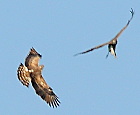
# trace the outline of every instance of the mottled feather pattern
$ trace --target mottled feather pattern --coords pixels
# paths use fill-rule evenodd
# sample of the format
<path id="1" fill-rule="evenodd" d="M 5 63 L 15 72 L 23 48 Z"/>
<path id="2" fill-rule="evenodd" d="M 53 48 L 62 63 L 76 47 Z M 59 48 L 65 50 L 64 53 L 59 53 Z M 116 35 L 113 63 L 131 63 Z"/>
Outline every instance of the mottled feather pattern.
<path id="1" fill-rule="evenodd" d="M 18 78 L 21 82 L 22 84 L 28 87 L 29 87 L 29 85 L 31 81 L 30 73 L 27 67 L 25 66 L 21 63 L 19 67 L 18 68 L 17 72 L 18 76 Z"/>
<path id="2" fill-rule="evenodd" d="M 49 104 L 50 108 L 52 105 L 53 109 L 54 107 L 58 107 L 60 104 L 60 102 L 58 98 L 53 91 L 46 82 L 42 76 L 42 72 L 44 65 L 39 65 L 39 61 L 42 56 L 33 48 L 31 48 L 30 51 L 25 60 L 25 66 L 21 63 L 19 67 L 18 68 L 17 72 L 18 78 L 21 82 L 24 85 L 28 87 L 31 80 L 31 82 L 33 87 L 38 95 Z"/>
<path id="3" fill-rule="evenodd" d="M 58 98 L 53 91 L 52 88 L 51 88 L 46 84 L 45 83 L 45 87 L 43 83 L 42 85 L 40 81 L 39 83 L 37 79 L 32 79 L 32 80 L 31 83 L 32 81 L 32 86 L 33 86 L 37 94 L 41 96 L 42 99 L 46 101 L 49 105 L 51 107 L 52 105 L 53 108 L 59 106 L 60 102 Z M 43 80 L 43 78 L 40 79 Z"/>
<path id="4" fill-rule="evenodd" d="M 30 51 L 25 60 L 25 66 L 29 69 L 33 69 L 31 68 L 39 66 L 38 63 L 39 65 L 39 61 L 42 56 L 43 55 L 41 55 L 33 48 L 31 48 Z"/>

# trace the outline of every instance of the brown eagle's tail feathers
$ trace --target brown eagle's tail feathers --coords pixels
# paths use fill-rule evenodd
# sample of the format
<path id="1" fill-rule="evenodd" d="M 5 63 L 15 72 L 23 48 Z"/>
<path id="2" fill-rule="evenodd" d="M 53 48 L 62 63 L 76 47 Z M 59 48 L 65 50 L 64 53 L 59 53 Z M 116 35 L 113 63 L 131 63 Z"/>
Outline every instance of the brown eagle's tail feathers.
<path id="1" fill-rule="evenodd" d="M 28 87 L 29 87 L 29 85 L 31 81 L 30 73 L 27 67 L 25 66 L 21 63 L 18 68 L 17 73 L 18 78 L 21 82 L 22 84 Z"/>

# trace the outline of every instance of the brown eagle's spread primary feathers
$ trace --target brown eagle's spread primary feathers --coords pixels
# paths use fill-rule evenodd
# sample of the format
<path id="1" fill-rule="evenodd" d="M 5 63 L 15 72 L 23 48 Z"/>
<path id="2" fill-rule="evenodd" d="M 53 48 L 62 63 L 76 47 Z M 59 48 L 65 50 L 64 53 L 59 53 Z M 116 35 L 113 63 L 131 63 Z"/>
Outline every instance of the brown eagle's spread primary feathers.
<path id="1" fill-rule="evenodd" d="M 108 42 L 102 44 L 88 50 L 74 55 L 75 56 L 79 55 L 80 54 L 84 54 L 94 50 L 102 47 L 106 45 L 108 45 L 108 49 L 109 51 L 106 57 L 108 57 L 109 52 L 113 55 L 115 56 L 113 57 L 116 57 L 115 48 L 116 50 L 117 40 L 118 38 L 126 28 L 127 28 L 133 17 L 134 13 L 133 9 L 131 7 L 131 11 L 130 12 L 132 15 L 130 19 L 130 21 L 129 19 L 127 23 L 120 31 L 113 39 Z"/>
<path id="2" fill-rule="evenodd" d="M 28 87 L 31 81 L 33 87 L 34 87 L 35 90 L 38 95 L 50 105 L 48 106 L 53 106 L 53 108 L 59 106 L 60 102 L 58 98 L 53 91 L 51 87 L 49 87 L 49 86 L 46 82 L 42 76 L 42 70 L 44 66 L 45 65 L 39 65 L 39 61 L 42 56 L 37 52 L 36 51 L 34 48 L 31 48 L 29 53 L 25 60 L 25 66 L 21 63 L 18 68 L 17 72 L 18 78 L 21 82 L 24 85 Z"/>

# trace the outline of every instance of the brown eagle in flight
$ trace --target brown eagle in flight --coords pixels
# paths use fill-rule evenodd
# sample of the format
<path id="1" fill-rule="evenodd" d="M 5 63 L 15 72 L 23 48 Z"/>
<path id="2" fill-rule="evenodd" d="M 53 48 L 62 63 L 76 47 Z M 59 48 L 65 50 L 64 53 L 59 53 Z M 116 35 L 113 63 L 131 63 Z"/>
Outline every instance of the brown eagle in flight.
<path id="1" fill-rule="evenodd" d="M 50 108 L 52 105 L 53 109 L 54 107 L 58 107 L 60 104 L 60 102 L 58 98 L 53 91 L 51 87 L 47 84 L 42 75 L 42 72 L 44 65 L 39 65 L 39 61 L 42 56 L 33 48 L 31 48 L 29 53 L 25 60 L 25 66 L 21 63 L 18 68 L 17 72 L 18 78 L 21 82 L 24 85 L 28 87 L 29 87 L 30 82 L 31 82 L 33 87 L 38 95 L 49 104 Z"/>
<path id="2" fill-rule="evenodd" d="M 108 45 L 108 54 L 106 55 L 106 59 L 108 57 L 109 53 L 110 52 L 115 58 L 116 56 L 116 52 L 115 51 L 117 43 L 117 40 L 118 38 L 122 33 L 128 26 L 132 19 L 134 14 L 134 9 L 133 11 L 132 7 L 130 12 L 132 15 L 130 19 L 130 21 L 129 19 L 127 23 L 120 31 L 113 39 L 108 42 L 102 44 L 92 48 L 88 50 L 74 55 L 75 56 L 79 55 L 80 54 L 84 54 L 94 50 L 102 47 L 106 45 Z"/>

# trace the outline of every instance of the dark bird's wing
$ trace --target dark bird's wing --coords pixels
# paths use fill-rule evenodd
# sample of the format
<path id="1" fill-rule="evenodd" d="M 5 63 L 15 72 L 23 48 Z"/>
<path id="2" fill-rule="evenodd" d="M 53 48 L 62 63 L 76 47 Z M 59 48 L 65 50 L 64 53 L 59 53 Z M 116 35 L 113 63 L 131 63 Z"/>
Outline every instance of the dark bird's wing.
<path id="1" fill-rule="evenodd" d="M 27 70 L 29 69 L 21 63 L 18 68 L 17 73 L 18 78 L 21 82 L 22 84 L 28 87 L 31 81 L 31 79 L 30 74 L 31 70 Z"/>
<path id="2" fill-rule="evenodd" d="M 130 21 L 129 19 L 127 23 L 120 31 L 111 41 L 115 40 L 115 42 L 122 33 L 128 26 L 132 19 L 133 19 L 134 11 L 131 7 L 131 11 L 130 12 L 132 15 L 130 19 Z"/>
<path id="3" fill-rule="evenodd" d="M 37 67 L 39 63 L 40 58 L 43 57 L 33 48 L 31 48 L 29 53 L 25 60 L 25 65 L 28 69 L 32 69 L 33 67 Z"/>
<path id="4" fill-rule="evenodd" d="M 128 19 L 128 22 L 125 27 L 123 27 L 117 35 L 111 40 L 110 41 L 95 47 L 88 50 L 74 55 L 75 56 L 79 55 L 80 54 L 84 54 L 94 50 L 95 49 L 97 49 L 109 44 L 112 44 L 112 41 L 115 41 L 116 44 L 118 42 L 116 42 L 118 38 L 121 34 L 127 27 L 131 21 L 133 17 L 134 13 L 134 11 L 131 7 L 131 11 L 130 11 L 132 15 L 130 19 L 129 21 Z"/>
<path id="5" fill-rule="evenodd" d="M 74 56 L 81 55 L 79 54 L 84 54 L 94 50 L 102 47 L 109 44 L 111 42 L 107 42 L 105 43 L 104 43 L 95 47 L 83 52 L 75 54 Z"/>
<path id="6" fill-rule="evenodd" d="M 53 108 L 59 106 L 60 102 L 58 98 L 53 91 L 51 87 L 49 87 L 43 78 L 42 75 L 35 75 L 35 77 L 33 77 L 31 81 L 34 88 L 36 92 L 39 96 L 41 96 L 42 99 L 46 101 L 49 105 L 50 107 L 53 106 Z"/>

